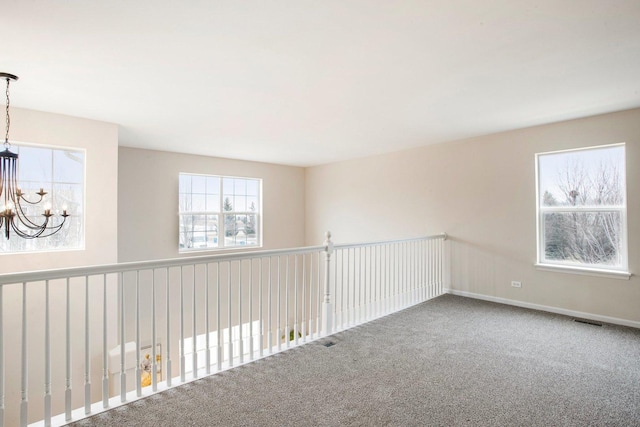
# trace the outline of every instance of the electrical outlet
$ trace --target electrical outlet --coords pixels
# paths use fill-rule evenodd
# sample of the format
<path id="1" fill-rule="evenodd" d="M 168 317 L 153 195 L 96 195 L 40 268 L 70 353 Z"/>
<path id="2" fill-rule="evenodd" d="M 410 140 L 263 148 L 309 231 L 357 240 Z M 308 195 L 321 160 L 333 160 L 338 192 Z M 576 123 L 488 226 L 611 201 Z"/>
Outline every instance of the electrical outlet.
<path id="1" fill-rule="evenodd" d="M 511 284 L 511 286 L 517 288 L 521 288 L 522 286 L 522 282 L 518 281 L 512 281 Z"/>

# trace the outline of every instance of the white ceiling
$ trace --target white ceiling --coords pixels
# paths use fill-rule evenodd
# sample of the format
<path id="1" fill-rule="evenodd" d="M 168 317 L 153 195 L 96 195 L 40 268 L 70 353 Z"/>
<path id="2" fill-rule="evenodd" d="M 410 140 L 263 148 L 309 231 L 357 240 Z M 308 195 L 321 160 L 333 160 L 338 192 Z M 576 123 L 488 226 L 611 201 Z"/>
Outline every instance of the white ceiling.
<path id="1" fill-rule="evenodd" d="M 120 125 L 120 145 L 304 166 L 314 165 L 640 106 L 640 0 L 324 0 L 320 1 L 104 0 L 0 0 L 0 70 L 21 76 L 11 89 L 12 105 L 116 123 Z"/>

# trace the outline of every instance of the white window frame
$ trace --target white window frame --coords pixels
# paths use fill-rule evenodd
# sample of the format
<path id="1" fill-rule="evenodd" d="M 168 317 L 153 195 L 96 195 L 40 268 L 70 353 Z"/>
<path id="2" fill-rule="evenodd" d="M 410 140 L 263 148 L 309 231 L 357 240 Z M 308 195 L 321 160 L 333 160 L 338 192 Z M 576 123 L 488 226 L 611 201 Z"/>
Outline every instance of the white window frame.
<path id="1" fill-rule="evenodd" d="M 184 172 L 180 172 L 178 178 L 179 182 L 182 175 L 218 178 L 219 182 L 218 197 L 219 195 L 219 211 L 196 211 L 180 212 L 180 204 L 178 207 L 178 223 L 179 227 L 178 234 L 178 245 L 179 253 L 185 253 L 209 251 L 234 250 L 249 250 L 263 247 L 263 234 L 262 213 L 263 207 L 262 186 L 263 182 L 261 178 L 223 175 L 203 174 Z M 198 215 L 217 216 L 218 232 L 217 242 L 218 246 L 214 247 L 198 248 L 180 247 L 180 217 L 183 215 Z M 224 203 L 225 195 L 223 191 L 223 180 L 226 179 L 241 179 L 257 181 L 258 185 L 258 210 L 254 211 L 247 210 L 241 211 L 224 211 Z M 255 215 L 258 229 L 256 234 L 257 244 L 253 245 L 241 245 L 225 246 L 225 239 L 226 233 L 225 226 L 225 215 Z"/>
<path id="2" fill-rule="evenodd" d="M 626 148 L 625 143 L 619 143 L 546 152 L 535 154 L 536 214 L 537 268 L 544 270 L 616 278 L 628 279 L 631 275 L 628 270 L 628 244 L 627 221 L 627 196 L 626 173 L 626 163 L 624 170 L 624 201 L 622 205 L 608 206 L 542 206 L 541 202 L 542 198 L 540 184 L 540 157 L 571 152 L 577 152 L 616 147 L 624 147 L 626 160 Z M 545 254 L 546 243 L 545 238 L 544 217 L 545 213 L 554 213 L 577 212 L 583 213 L 598 212 L 619 212 L 621 219 L 620 265 L 603 267 L 596 265 L 546 259 Z"/>

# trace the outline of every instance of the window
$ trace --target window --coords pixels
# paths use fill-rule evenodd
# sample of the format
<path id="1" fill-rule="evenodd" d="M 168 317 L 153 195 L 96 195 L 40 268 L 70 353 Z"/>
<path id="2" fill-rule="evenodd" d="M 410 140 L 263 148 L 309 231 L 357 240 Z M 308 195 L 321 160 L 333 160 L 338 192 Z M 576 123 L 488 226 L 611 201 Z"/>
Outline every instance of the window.
<path id="1" fill-rule="evenodd" d="M 252 246 L 261 247 L 261 179 L 188 174 L 182 172 L 179 176 L 179 250 L 184 251 Z"/>
<path id="2" fill-rule="evenodd" d="M 28 217 L 37 223 L 41 223 L 44 206 L 50 205 L 56 217 L 65 208 L 70 215 L 67 219 L 65 226 L 57 233 L 48 237 L 32 239 L 23 239 L 12 233 L 9 241 L 1 235 L 0 240 L 0 253 L 16 253 L 46 251 L 84 249 L 84 190 L 85 156 L 84 150 L 33 146 L 13 143 L 10 150 L 19 155 L 18 166 L 18 178 L 20 189 L 24 192 L 27 199 L 33 201 L 38 200 L 37 192 L 42 188 L 48 193 L 38 205 L 31 205 L 24 203 L 23 207 Z"/>
<path id="3" fill-rule="evenodd" d="M 627 268 L 625 144 L 612 145 L 540 154 L 536 154 L 537 172 L 538 248 L 538 264 L 597 270 L 610 270 L 626 272 Z"/>

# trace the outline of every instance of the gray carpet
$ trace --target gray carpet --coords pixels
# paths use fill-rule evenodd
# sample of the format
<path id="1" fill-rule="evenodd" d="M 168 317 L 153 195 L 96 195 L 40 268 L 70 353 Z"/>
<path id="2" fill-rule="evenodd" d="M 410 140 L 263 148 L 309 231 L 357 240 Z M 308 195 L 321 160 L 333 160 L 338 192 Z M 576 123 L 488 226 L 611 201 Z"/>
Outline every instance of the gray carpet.
<path id="1" fill-rule="evenodd" d="M 483 426 L 640 426 L 640 330 L 609 325 L 601 327 L 577 323 L 566 317 L 448 295 L 444 295 L 404 311 L 262 360 L 167 391 L 73 424 L 77 426 Z M 329 341 L 336 343 L 330 347 L 323 346 Z"/>

